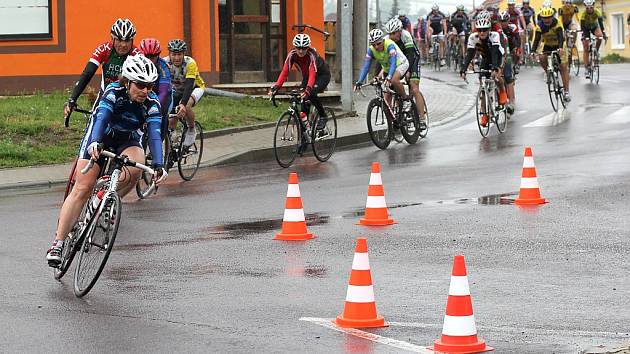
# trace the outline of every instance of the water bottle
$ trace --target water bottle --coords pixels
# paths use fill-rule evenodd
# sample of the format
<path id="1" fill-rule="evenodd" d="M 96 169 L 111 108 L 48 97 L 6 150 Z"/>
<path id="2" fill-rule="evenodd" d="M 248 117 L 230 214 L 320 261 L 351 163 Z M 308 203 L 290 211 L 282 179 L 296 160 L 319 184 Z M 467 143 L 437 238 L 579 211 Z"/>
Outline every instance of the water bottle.
<path id="1" fill-rule="evenodd" d="M 88 218 L 92 216 L 94 212 L 99 206 L 105 192 L 105 190 L 101 189 L 93 196 L 91 202 L 89 203 L 88 210 L 87 214 Z"/>

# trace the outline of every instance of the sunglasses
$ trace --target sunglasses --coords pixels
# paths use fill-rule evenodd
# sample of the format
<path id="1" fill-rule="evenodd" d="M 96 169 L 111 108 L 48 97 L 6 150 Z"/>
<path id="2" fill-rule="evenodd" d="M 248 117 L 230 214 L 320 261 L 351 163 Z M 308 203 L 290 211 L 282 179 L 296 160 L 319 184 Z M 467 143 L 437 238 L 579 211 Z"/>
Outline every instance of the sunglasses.
<path id="1" fill-rule="evenodd" d="M 382 41 L 378 41 L 380 42 L 376 42 L 375 41 L 374 46 L 379 46 L 383 44 L 385 42 Z"/>
<path id="2" fill-rule="evenodd" d="M 310 47 L 296 47 L 296 50 L 304 51 L 308 49 Z"/>
<path id="3" fill-rule="evenodd" d="M 149 59 L 154 59 L 158 57 L 159 56 L 159 52 L 158 54 L 156 54 L 144 55 Z"/>
<path id="4" fill-rule="evenodd" d="M 479 32 L 487 32 L 491 29 L 487 28 L 480 28 L 476 30 Z"/>
<path id="5" fill-rule="evenodd" d="M 151 91 L 154 86 L 154 83 L 147 83 L 135 81 L 133 81 L 137 88 L 141 90 L 148 89 L 146 90 Z"/>

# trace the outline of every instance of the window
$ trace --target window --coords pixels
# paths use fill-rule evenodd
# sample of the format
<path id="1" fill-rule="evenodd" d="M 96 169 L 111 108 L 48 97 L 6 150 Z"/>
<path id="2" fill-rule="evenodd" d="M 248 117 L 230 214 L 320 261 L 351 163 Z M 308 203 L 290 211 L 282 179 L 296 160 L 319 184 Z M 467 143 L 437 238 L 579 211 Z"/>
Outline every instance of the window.
<path id="1" fill-rule="evenodd" d="M 611 32 L 612 37 L 611 48 L 614 49 L 625 49 L 625 24 L 624 17 L 623 13 L 616 13 L 611 15 Z"/>
<path id="2" fill-rule="evenodd" d="M 52 8 L 51 4 L 52 0 L 2 0 L 0 3 L 0 40 L 48 39 L 52 39 Z"/>

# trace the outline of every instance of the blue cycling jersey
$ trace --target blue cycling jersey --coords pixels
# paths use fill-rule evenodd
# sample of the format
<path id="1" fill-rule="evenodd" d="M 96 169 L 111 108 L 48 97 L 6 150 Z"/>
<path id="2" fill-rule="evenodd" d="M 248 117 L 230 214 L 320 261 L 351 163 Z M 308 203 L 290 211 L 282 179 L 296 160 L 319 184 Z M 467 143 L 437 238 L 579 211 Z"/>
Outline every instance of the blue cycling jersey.
<path id="1" fill-rule="evenodd" d="M 93 142 L 102 142 L 105 135 L 122 136 L 127 135 L 139 140 L 142 135 L 141 131 L 144 124 L 147 123 L 147 130 L 149 146 L 153 154 L 153 167 L 163 167 L 161 136 L 161 126 L 162 116 L 160 103 L 155 93 L 149 92 L 147 99 L 141 104 L 131 101 L 126 88 L 116 81 L 108 85 L 100 100 L 94 116 L 91 128 L 87 133 L 90 137 L 87 141 L 87 146 Z"/>

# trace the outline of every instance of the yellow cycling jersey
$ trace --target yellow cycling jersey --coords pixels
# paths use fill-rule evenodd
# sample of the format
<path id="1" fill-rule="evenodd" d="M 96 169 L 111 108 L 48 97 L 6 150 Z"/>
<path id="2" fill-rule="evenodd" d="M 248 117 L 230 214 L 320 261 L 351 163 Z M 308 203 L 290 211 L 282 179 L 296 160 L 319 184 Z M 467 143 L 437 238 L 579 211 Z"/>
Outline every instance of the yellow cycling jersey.
<path id="1" fill-rule="evenodd" d="M 172 82 L 174 88 L 177 92 L 182 93 L 185 79 L 191 78 L 195 79 L 195 86 L 204 89 L 206 84 L 200 75 L 198 67 L 195 60 L 188 56 L 184 56 L 182 65 L 178 67 L 172 64 L 168 56 L 164 58 L 171 72 Z"/>
<path id="2" fill-rule="evenodd" d="M 582 27 L 591 28 L 595 28 L 599 26 L 598 19 L 602 17 L 601 11 L 599 9 L 595 8 L 594 8 L 592 13 L 590 13 L 586 10 L 580 14 L 580 23 Z"/>
<path id="3" fill-rule="evenodd" d="M 542 20 L 538 20 L 535 31 L 537 36 L 541 36 L 543 42 L 545 47 L 558 47 L 560 43 L 559 42 L 559 37 L 563 37 L 564 33 L 563 27 L 558 19 L 554 18 L 549 26 L 545 25 Z"/>
<path id="4" fill-rule="evenodd" d="M 566 5 L 559 8 L 558 9 L 558 15 L 562 18 L 563 24 L 568 24 L 572 19 L 574 15 L 578 15 L 579 14 L 579 10 L 577 6 L 573 5 L 567 6 Z"/>

